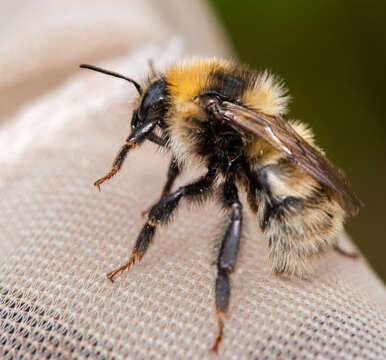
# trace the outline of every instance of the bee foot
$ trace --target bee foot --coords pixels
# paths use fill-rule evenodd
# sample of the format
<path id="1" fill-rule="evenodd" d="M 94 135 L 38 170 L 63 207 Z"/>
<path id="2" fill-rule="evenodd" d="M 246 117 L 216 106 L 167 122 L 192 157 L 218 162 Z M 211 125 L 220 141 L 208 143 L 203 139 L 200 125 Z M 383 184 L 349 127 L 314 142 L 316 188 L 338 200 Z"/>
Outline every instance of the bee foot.
<path id="1" fill-rule="evenodd" d="M 127 269 L 128 271 L 133 264 L 134 264 L 137 257 L 137 256 L 134 252 L 126 263 L 114 270 L 106 274 L 106 277 L 112 282 L 114 282 L 114 278 L 120 273 Z"/>

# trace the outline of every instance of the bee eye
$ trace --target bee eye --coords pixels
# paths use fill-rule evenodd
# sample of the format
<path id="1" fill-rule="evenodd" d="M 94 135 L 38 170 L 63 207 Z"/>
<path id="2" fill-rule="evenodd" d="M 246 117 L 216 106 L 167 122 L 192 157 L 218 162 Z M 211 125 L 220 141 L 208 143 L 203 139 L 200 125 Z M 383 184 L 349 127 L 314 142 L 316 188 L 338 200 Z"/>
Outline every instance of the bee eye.
<path id="1" fill-rule="evenodd" d="M 139 111 L 139 118 L 143 119 L 147 118 L 153 114 L 158 108 L 156 103 L 150 103 L 146 104 L 142 104 L 138 111 Z"/>
<path id="2" fill-rule="evenodd" d="M 139 109 L 139 118 L 144 119 L 150 117 L 159 115 L 158 112 L 163 109 L 166 97 L 165 89 L 166 85 L 165 81 L 162 79 L 154 82 L 149 88 L 142 98 L 141 105 Z"/>

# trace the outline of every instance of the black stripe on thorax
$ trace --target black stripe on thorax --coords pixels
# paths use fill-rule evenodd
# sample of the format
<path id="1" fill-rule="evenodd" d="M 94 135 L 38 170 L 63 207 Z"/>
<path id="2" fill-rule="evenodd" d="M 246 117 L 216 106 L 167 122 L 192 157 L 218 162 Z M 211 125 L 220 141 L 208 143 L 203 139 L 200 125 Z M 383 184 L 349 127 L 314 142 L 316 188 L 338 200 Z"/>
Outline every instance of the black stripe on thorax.
<path id="1" fill-rule="evenodd" d="M 241 98 L 242 95 L 246 88 L 247 83 L 243 76 L 236 71 L 225 71 L 222 69 L 216 69 L 210 76 L 210 81 L 209 90 L 214 90 L 223 96 L 231 101 L 234 101 Z"/>

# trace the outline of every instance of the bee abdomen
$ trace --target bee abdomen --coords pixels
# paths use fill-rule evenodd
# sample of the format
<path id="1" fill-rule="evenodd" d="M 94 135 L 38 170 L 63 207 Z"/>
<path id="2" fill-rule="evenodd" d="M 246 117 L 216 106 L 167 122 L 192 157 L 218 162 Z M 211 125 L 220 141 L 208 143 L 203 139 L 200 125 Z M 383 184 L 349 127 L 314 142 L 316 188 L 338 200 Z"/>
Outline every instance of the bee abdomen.
<path id="1" fill-rule="evenodd" d="M 260 224 L 263 231 L 265 230 L 267 226 L 270 221 L 275 219 L 279 222 L 285 215 L 286 211 L 295 206 L 301 203 L 301 199 L 291 196 L 286 198 L 282 201 L 278 203 L 274 204 L 268 204 L 265 206 L 264 215 Z"/>
<path id="2" fill-rule="evenodd" d="M 308 268 L 311 261 L 323 253 L 335 243 L 338 233 L 342 230 L 343 226 L 344 212 L 338 204 L 322 191 L 316 193 L 313 197 L 305 198 L 288 197 L 279 203 L 270 206 L 271 201 L 265 201 L 259 212 L 260 222 L 264 235 L 268 242 L 269 248 L 269 255 L 272 262 L 274 272 L 290 276 L 303 277 L 308 272 Z"/>

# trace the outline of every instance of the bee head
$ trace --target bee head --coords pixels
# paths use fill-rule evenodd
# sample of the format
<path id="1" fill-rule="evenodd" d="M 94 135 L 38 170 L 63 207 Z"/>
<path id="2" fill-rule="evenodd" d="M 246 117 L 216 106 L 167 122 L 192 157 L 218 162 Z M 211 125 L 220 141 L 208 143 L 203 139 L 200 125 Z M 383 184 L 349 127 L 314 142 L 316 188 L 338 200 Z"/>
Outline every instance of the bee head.
<path id="1" fill-rule="evenodd" d="M 140 124 L 149 120 L 157 118 L 161 120 L 166 111 L 167 107 L 167 99 L 168 97 L 166 87 L 166 81 L 162 78 L 153 82 L 147 90 L 142 96 L 139 108 L 134 111 L 131 124 L 131 128 L 136 128 Z"/>

